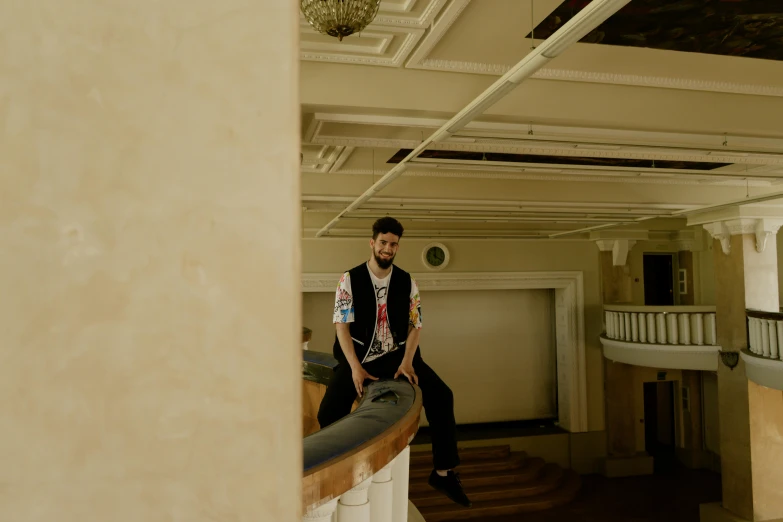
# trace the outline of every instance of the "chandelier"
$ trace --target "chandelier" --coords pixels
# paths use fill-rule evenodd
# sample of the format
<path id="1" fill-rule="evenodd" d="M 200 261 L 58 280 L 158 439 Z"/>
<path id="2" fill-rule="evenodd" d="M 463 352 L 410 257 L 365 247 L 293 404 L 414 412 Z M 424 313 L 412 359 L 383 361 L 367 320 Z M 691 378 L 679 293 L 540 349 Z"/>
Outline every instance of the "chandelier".
<path id="1" fill-rule="evenodd" d="M 337 38 L 341 41 L 344 37 L 361 31 L 374 19 L 378 11 L 381 0 L 301 0 L 300 6 L 303 14 L 312 27 L 317 31 Z"/>

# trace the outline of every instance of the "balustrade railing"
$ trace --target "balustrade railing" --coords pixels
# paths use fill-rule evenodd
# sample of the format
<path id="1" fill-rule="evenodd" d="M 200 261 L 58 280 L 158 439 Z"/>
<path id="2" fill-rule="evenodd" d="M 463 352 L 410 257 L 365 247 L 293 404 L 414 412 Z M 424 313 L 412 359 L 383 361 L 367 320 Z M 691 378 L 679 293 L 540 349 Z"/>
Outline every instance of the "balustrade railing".
<path id="1" fill-rule="evenodd" d="M 638 343 L 669 345 L 717 345 L 715 306 L 644 306 L 622 305 L 605 305 L 604 309 L 605 313 L 605 337 L 615 340 Z"/>
<path id="2" fill-rule="evenodd" d="M 325 386 L 337 362 L 328 354 L 303 350 L 303 369 L 304 391 L 303 420 L 316 423 L 311 428 L 305 427 L 306 435 L 303 439 L 304 470 L 302 496 L 304 521 L 335 522 L 407 522 L 409 509 L 408 490 L 410 455 L 409 444 L 418 429 L 422 400 L 420 389 L 404 380 L 390 381 L 376 381 L 365 386 L 363 399 L 352 413 L 323 430 L 319 430 L 315 419 L 322 392 L 314 388 Z"/>
<path id="3" fill-rule="evenodd" d="M 783 313 L 766 312 L 747 310 L 748 331 L 749 351 L 756 355 L 775 360 L 783 360 Z"/>

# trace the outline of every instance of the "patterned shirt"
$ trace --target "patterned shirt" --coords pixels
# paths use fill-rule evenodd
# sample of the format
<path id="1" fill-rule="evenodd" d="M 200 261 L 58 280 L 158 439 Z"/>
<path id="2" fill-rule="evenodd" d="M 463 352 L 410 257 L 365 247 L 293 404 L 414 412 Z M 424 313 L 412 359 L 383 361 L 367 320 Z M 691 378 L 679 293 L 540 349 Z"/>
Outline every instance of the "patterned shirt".
<path id="1" fill-rule="evenodd" d="M 383 279 L 377 278 L 367 266 L 375 290 L 376 298 L 376 320 L 374 337 L 363 363 L 371 361 L 396 350 L 388 323 L 387 308 L 387 300 L 388 288 L 391 277 L 391 272 Z M 333 323 L 349 323 L 354 322 L 354 306 L 349 271 L 342 275 L 337 288 L 333 318 Z M 409 324 L 418 330 L 422 327 L 421 310 L 421 301 L 417 284 L 415 280 L 411 275 L 411 285 L 409 315 Z"/>

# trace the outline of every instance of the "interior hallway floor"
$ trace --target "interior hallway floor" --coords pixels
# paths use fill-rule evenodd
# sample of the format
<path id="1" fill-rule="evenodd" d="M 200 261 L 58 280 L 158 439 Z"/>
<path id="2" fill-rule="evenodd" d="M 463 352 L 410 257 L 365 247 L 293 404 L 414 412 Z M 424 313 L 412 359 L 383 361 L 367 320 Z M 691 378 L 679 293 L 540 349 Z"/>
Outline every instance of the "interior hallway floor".
<path id="1" fill-rule="evenodd" d="M 699 522 L 699 504 L 721 501 L 721 474 L 705 470 L 691 470 L 680 465 L 646 476 L 609 479 L 599 475 L 582 475 L 583 485 L 576 499 L 570 504 L 545 511 L 503 517 L 487 518 L 486 522 Z"/>

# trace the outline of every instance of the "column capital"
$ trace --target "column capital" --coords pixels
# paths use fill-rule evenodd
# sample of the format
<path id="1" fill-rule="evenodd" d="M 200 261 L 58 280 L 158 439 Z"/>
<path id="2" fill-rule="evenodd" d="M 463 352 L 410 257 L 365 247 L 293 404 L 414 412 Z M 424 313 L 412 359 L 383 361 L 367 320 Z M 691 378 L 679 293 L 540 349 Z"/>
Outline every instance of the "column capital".
<path id="1" fill-rule="evenodd" d="M 776 234 L 783 224 L 783 218 L 753 218 L 743 217 L 733 219 L 721 220 L 703 224 L 703 226 L 710 234 L 715 239 L 720 241 L 723 252 L 728 255 L 730 252 L 730 237 L 734 235 L 754 234 L 756 238 L 756 251 L 760 253 L 765 250 L 767 241 L 771 234 Z"/>
<path id="2" fill-rule="evenodd" d="M 611 251 L 613 255 L 613 266 L 624 266 L 627 261 L 627 256 L 637 241 L 649 239 L 649 233 L 646 231 L 595 231 L 590 233 L 590 240 L 594 241 L 598 247 L 600 251 Z"/>

